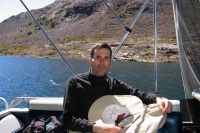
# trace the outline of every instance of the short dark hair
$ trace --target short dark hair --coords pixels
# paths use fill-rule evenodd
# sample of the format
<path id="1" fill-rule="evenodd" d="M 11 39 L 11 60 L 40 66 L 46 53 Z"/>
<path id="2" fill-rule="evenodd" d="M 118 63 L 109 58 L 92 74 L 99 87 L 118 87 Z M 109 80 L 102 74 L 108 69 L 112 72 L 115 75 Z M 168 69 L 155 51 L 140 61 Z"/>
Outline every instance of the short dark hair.
<path id="1" fill-rule="evenodd" d="M 95 49 L 99 49 L 104 48 L 108 49 L 110 52 L 110 58 L 112 55 L 112 50 L 110 46 L 106 43 L 98 43 L 92 48 L 91 53 L 91 58 L 95 57 L 94 56 L 94 53 Z"/>

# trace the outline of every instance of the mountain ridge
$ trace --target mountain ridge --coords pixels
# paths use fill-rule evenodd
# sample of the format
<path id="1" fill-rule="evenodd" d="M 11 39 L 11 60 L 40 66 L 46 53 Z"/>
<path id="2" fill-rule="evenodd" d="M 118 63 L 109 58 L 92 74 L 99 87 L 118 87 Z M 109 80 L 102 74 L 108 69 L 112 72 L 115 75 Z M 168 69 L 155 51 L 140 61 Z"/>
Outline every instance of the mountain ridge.
<path id="1" fill-rule="evenodd" d="M 126 32 L 124 28 L 114 17 L 100 0 L 71 0 L 67 1 L 63 0 L 58 0 L 53 3 L 43 8 L 31 11 L 36 17 L 53 41 L 57 44 L 64 55 L 68 58 L 86 59 L 89 55 L 89 48 L 97 42 L 108 42 L 114 50 Z M 58 56 L 54 49 L 42 32 L 41 30 L 35 23 L 28 12 L 25 12 L 9 18 L 0 23 L 0 55 L 16 56 L 35 57 L 57 58 Z M 152 53 L 153 35 L 152 2 L 150 2 L 141 16 L 141 17 L 137 22 L 125 43 L 120 51 L 117 55 L 117 58 L 121 58 L 131 60 L 152 61 L 153 51 Z M 173 21 L 172 6 L 170 2 L 166 0 L 157 1 L 158 38 L 158 42 L 161 47 L 160 49 L 161 59 L 158 61 L 178 62 L 177 55 L 178 52 L 174 45 L 176 45 L 175 37 L 175 33 Z M 138 0 L 134 2 L 130 0 L 115 0 L 117 1 L 108 0 L 108 4 L 112 7 L 128 27 L 133 22 L 134 18 L 143 4 L 143 0 Z M 176 59 L 170 59 L 169 57 L 172 57 Z"/>

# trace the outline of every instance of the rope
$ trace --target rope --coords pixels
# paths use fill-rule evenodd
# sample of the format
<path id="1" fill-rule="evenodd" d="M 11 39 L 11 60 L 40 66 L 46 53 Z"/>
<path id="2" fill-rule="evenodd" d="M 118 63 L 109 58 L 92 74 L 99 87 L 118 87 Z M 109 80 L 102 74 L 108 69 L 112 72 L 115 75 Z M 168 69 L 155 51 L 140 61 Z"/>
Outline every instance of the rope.
<path id="1" fill-rule="evenodd" d="M 27 7 L 22 0 L 20 0 L 23 5 L 29 13 L 40 28 L 40 30 L 41 28 L 43 32 L 48 39 L 53 45 L 54 47 L 63 59 L 67 64 L 70 69 L 73 73 L 75 76 L 76 74 L 76 73 L 69 63 L 65 58 L 63 55 L 52 40 L 48 35 L 46 32 L 37 20 L 36 18 Z"/>

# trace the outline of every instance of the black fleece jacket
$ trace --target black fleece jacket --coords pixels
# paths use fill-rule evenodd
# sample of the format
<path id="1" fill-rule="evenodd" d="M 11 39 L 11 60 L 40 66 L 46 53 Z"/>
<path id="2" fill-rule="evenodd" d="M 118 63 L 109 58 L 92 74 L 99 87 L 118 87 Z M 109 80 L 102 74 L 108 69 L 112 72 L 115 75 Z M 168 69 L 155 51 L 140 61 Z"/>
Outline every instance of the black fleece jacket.
<path id="1" fill-rule="evenodd" d="M 90 108 L 94 101 L 103 96 L 108 95 L 133 95 L 138 97 L 146 104 L 154 103 L 155 99 L 157 95 L 151 93 L 143 92 L 137 89 L 135 89 L 128 85 L 112 77 L 106 75 L 102 77 L 98 77 L 88 72 L 83 74 L 77 75 L 72 77 L 68 80 L 65 92 L 63 107 L 64 105 L 63 119 L 64 117 L 64 124 L 66 128 L 72 131 L 88 132 L 92 132 L 92 127 L 94 123 L 95 122 L 89 121 L 88 120 L 88 112 Z"/>

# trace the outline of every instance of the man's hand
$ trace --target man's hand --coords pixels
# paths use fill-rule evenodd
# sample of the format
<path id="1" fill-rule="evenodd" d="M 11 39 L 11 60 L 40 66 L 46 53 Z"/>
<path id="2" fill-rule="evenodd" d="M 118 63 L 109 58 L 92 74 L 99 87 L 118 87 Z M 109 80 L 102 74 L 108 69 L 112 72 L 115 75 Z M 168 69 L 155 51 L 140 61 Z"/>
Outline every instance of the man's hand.
<path id="1" fill-rule="evenodd" d="M 171 102 L 169 100 L 160 98 L 161 97 L 156 97 L 156 99 L 155 100 L 158 106 L 162 113 L 163 114 L 167 113 L 171 113 L 172 109 L 172 105 L 173 106 Z"/>
<path id="2" fill-rule="evenodd" d="M 96 133 L 120 133 L 124 128 L 120 126 L 118 126 L 107 124 L 102 123 L 100 124 L 94 124 L 93 127 L 93 132 Z"/>

